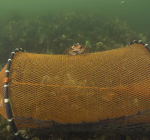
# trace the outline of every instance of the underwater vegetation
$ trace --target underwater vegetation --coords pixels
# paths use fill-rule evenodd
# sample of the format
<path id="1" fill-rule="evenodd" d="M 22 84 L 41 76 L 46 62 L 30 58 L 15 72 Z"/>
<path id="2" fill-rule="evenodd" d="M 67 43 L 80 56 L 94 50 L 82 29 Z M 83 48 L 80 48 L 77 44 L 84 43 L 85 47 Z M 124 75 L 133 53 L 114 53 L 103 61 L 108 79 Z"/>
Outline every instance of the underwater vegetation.
<path id="1" fill-rule="evenodd" d="M 69 12 L 50 14 L 52 13 L 46 13 L 42 15 L 27 16 L 23 15 L 16 11 L 11 11 L 6 18 L 2 17 L 0 19 L 0 55 L 2 56 L 0 62 L 1 63 L 7 62 L 7 58 L 9 57 L 11 51 L 12 51 L 16 48 L 23 48 L 28 52 L 39 53 L 58 54 L 62 54 L 66 49 L 74 44 L 79 43 L 83 45 L 87 45 L 91 52 L 99 51 L 103 51 L 120 47 L 125 46 L 132 41 L 141 39 L 146 42 L 146 37 L 142 34 L 138 34 L 134 31 L 131 30 L 126 22 L 118 19 L 117 18 L 113 19 L 109 17 L 105 17 L 104 15 L 91 14 L 75 12 L 67 13 Z"/>

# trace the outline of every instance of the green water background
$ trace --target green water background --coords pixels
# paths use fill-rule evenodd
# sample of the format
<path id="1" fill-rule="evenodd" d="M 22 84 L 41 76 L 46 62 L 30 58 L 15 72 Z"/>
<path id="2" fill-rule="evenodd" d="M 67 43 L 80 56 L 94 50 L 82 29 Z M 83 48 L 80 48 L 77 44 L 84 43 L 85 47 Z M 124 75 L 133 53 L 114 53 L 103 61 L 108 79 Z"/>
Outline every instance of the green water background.
<path id="1" fill-rule="evenodd" d="M 21 13 L 33 16 L 37 14 L 43 14 L 46 12 L 50 12 L 54 13 L 67 11 L 65 12 L 68 12 L 77 11 L 91 13 L 95 13 L 101 15 L 101 14 L 105 16 L 116 17 L 120 19 L 124 20 L 135 30 L 139 32 L 150 32 L 150 7 L 149 9 L 150 1 L 148 0 L 124 0 L 124 3 L 121 4 L 122 0 L 5 0 L 7 1 L 1 0 L 0 5 L 0 16 L 7 16 L 8 13 L 14 10 L 16 10 Z"/>

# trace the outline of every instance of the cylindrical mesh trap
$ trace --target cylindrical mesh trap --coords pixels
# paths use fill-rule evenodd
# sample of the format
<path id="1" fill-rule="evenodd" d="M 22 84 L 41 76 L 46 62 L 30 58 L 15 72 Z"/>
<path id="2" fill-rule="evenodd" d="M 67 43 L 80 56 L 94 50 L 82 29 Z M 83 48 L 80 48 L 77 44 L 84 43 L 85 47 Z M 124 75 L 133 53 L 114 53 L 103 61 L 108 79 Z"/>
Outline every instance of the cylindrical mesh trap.
<path id="1" fill-rule="evenodd" d="M 55 126 L 55 130 L 61 128 L 61 130 L 66 129 L 69 123 L 69 129 L 76 130 L 98 130 L 102 131 L 104 130 L 108 131 L 108 128 L 114 132 L 120 128 L 125 129 L 135 125 L 137 130 L 141 131 L 139 126 L 143 126 L 149 128 L 146 132 L 150 131 L 150 87 L 150 56 L 149 52 L 144 45 L 138 44 L 133 44 L 123 48 L 103 52 L 99 52 L 73 56 L 69 55 L 56 55 L 34 54 L 21 52 L 17 52 L 13 58 L 10 67 L 8 81 L 8 98 L 10 99 L 11 111 L 17 128 L 21 129 L 25 127 L 31 128 L 50 127 Z M 3 91 L 5 72 L 6 67 L 0 72 L 0 113 L 6 118 L 4 103 L 4 89 Z"/>

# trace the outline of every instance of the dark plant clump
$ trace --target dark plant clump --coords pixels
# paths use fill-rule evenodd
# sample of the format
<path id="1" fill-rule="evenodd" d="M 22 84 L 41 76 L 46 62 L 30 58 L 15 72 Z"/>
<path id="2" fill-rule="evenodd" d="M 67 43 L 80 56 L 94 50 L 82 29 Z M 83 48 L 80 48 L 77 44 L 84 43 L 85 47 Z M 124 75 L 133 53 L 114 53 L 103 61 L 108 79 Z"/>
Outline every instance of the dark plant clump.
<path id="1" fill-rule="evenodd" d="M 130 42 L 136 39 L 136 40 L 141 39 L 145 39 L 142 41 L 146 41 L 146 37 L 144 35 L 135 33 L 134 31 L 130 30 L 126 22 L 118 19 L 112 19 L 101 15 L 82 13 L 75 12 L 69 13 L 57 13 L 53 14 L 49 13 L 46 13 L 42 15 L 37 15 L 33 17 L 28 17 L 20 14 L 16 11 L 12 11 L 14 12 L 9 13 L 6 18 L 0 18 L 0 52 L 1 58 L 0 63 L 6 62 L 9 55 L 11 50 L 12 51 L 16 48 L 20 48 L 20 47 L 24 49 L 28 52 L 39 53 L 45 53 L 62 54 L 65 50 L 67 48 L 72 45 L 76 43 L 80 43 L 81 44 L 86 45 L 90 48 L 90 52 L 101 51 L 118 48 L 119 47 L 125 46 Z"/>

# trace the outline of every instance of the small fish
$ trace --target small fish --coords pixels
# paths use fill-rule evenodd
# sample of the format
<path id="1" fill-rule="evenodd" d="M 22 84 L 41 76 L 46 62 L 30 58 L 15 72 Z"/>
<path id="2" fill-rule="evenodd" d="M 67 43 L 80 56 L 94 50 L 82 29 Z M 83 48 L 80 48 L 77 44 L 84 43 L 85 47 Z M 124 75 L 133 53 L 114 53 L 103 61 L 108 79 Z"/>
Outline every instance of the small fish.
<path id="1" fill-rule="evenodd" d="M 125 3 L 123 2 L 125 1 L 121 1 L 121 4 Z"/>

